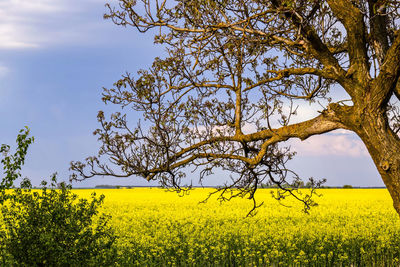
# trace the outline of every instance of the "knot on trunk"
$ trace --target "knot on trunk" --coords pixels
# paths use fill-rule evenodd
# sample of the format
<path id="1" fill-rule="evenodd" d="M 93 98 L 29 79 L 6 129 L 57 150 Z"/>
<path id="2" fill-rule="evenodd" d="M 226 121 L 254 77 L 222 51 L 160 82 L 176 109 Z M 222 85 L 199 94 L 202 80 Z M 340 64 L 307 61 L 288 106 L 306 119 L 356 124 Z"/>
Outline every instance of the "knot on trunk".
<path id="1" fill-rule="evenodd" d="M 386 160 L 385 160 L 381 162 L 380 166 L 384 171 L 388 171 L 390 168 L 390 163 Z"/>

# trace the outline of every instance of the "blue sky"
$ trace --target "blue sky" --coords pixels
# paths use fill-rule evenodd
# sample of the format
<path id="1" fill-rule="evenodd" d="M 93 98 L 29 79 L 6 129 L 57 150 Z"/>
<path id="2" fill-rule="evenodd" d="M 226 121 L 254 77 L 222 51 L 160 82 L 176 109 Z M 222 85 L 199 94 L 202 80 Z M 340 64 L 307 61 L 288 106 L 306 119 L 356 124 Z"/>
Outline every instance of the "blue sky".
<path id="1" fill-rule="evenodd" d="M 58 172 L 60 180 L 68 180 L 69 174 L 68 168 L 70 160 L 81 160 L 96 153 L 99 146 L 92 132 L 98 127 L 96 117 L 98 110 L 114 111 L 113 107 L 104 105 L 101 101 L 102 86 L 109 87 L 127 71 L 133 73 L 150 65 L 155 57 L 163 54 L 163 47 L 153 45 L 152 36 L 139 34 L 133 29 L 117 26 L 102 18 L 105 11 L 105 0 L 1 0 L 0 7 L 0 142 L 14 146 L 18 130 L 28 125 L 36 141 L 31 147 L 23 173 L 37 184 L 43 179 L 47 179 L 53 172 Z M 290 165 L 303 177 L 328 178 L 327 185 L 384 186 L 360 139 L 347 131 L 337 131 L 327 135 L 313 137 L 303 142 L 296 140 L 290 143 L 299 153 Z M 74 185 L 85 187 L 100 184 L 147 185 L 145 181 L 137 177 L 122 179 L 97 177 Z M 215 185 L 226 179 L 227 174 L 217 173 L 204 184 Z M 306 117 L 314 113 L 310 107 L 304 106 L 301 110 Z"/>

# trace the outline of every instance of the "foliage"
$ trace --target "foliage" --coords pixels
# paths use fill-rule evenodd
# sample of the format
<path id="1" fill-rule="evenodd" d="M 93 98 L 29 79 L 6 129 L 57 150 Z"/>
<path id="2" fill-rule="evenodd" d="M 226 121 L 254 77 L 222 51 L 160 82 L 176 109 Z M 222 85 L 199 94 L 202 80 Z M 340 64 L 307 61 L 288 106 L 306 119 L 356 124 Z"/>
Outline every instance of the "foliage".
<path id="1" fill-rule="evenodd" d="M 64 183 L 57 183 L 56 173 L 52 176 L 50 187 L 47 187 L 47 182 L 43 181 L 39 190 L 32 189 L 31 181 L 25 177 L 21 183 L 21 187 L 12 189 L 14 180 L 20 176 L 19 171 L 23 165 L 29 144 L 33 143 L 33 137 L 28 139 L 29 131 L 27 127 L 19 133 L 17 140 L 18 147 L 16 153 L 12 156 L 7 156 L 2 160 L 6 176 L 2 179 L 1 218 L 2 224 L 1 233 L 3 256 L 3 262 L 12 262 L 27 266 L 76 266 L 102 264 L 111 264 L 114 259 L 113 243 L 115 239 L 115 235 L 109 224 L 111 217 L 104 214 L 99 214 L 99 210 L 104 201 L 104 195 L 97 197 L 95 193 L 88 199 L 78 199 L 78 195 L 71 192 L 71 186 Z M 3 145 L 3 152 L 9 152 L 9 146 Z"/>
<path id="2" fill-rule="evenodd" d="M 3 168 L 5 177 L 1 180 L 0 185 L 0 191 L 2 195 L 0 197 L 0 204 L 2 203 L 5 191 L 13 186 L 15 180 L 21 177 L 21 167 L 23 166 L 29 145 L 34 142 L 34 137 L 29 137 L 29 131 L 28 127 L 24 127 L 26 128 L 20 130 L 16 141 L 18 146 L 16 151 L 13 155 L 9 155 L 10 145 L 2 144 L 0 148 L 0 153 L 4 154 L 3 155 L 3 159 L 1 161 Z"/>

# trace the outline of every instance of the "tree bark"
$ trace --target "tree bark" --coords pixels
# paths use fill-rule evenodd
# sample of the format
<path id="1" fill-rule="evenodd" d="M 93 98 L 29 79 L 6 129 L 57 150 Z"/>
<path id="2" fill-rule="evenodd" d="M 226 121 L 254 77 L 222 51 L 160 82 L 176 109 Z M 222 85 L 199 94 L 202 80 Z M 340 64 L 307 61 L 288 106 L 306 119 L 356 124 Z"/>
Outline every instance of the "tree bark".
<path id="1" fill-rule="evenodd" d="M 387 122 L 387 119 L 384 111 L 371 111 L 369 112 L 365 112 L 360 126 L 355 129 L 355 131 L 365 144 L 381 176 L 393 200 L 393 205 L 400 217 L 400 138 L 392 131 Z"/>

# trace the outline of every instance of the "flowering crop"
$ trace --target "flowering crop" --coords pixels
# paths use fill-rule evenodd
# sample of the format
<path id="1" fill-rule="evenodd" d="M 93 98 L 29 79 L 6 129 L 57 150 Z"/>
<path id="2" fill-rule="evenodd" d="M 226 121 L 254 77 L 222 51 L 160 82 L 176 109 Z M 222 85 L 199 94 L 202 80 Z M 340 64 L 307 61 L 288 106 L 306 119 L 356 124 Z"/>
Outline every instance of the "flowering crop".
<path id="1" fill-rule="evenodd" d="M 253 202 L 238 198 L 222 204 L 212 198 L 206 203 L 200 203 L 212 189 L 194 189 L 188 196 L 180 197 L 176 193 L 154 188 L 133 188 L 135 189 L 96 190 L 97 194 L 106 194 L 104 210 L 113 216 L 112 223 L 119 236 L 117 244 L 119 253 L 118 265 L 126 266 L 285 266 L 398 266 L 400 257 L 400 221 L 392 206 L 390 197 L 385 189 L 321 189 L 322 197 L 317 199 L 319 205 L 311 210 L 310 214 L 302 213 L 300 204 L 293 200 L 289 200 L 283 204 L 293 206 L 288 208 L 281 205 L 270 196 L 269 189 L 262 189 L 257 192 L 258 201 L 264 201 L 264 205 L 259 208 L 257 216 L 244 218 Z M 76 190 L 79 195 L 88 196 L 93 190 Z"/>

